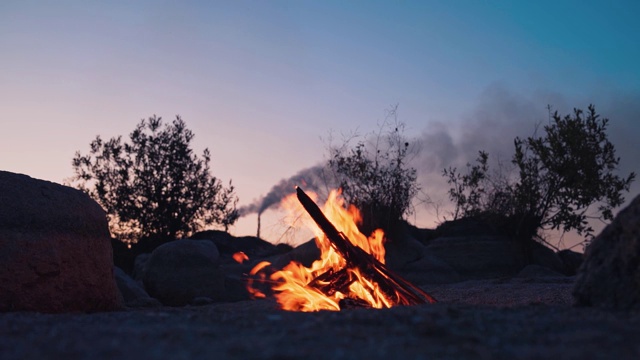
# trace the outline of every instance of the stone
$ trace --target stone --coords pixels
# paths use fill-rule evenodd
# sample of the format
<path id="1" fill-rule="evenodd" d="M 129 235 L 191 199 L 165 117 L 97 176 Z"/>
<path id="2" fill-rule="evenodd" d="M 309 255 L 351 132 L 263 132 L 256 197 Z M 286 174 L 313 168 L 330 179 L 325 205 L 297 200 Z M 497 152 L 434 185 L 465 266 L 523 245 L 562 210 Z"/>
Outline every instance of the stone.
<path id="1" fill-rule="evenodd" d="M 567 249 L 557 251 L 558 258 L 559 257 L 563 263 L 564 269 L 564 273 L 569 276 L 573 276 L 576 275 L 578 270 L 582 263 L 584 258 L 584 254 Z"/>
<path id="2" fill-rule="evenodd" d="M 447 263 L 443 260 L 432 254 L 425 252 L 419 260 L 407 264 L 399 273 L 403 277 L 407 280 L 417 285 L 430 284 L 440 284 L 460 282 L 464 279 Z"/>
<path id="3" fill-rule="evenodd" d="M 432 240 L 425 248 L 434 255 L 443 260 L 465 279 L 482 279 L 514 276 L 527 264 L 525 254 L 520 243 L 506 236 L 478 236 L 476 237 L 443 237 Z"/>
<path id="4" fill-rule="evenodd" d="M 579 268 L 573 292 L 576 306 L 593 306 L 617 310 L 640 310 L 640 194 L 624 209 L 613 220 L 592 242 L 587 248 L 583 264 Z"/>
<path id="5" fill-rule="evenodd" d="M 112 250 L 106 215 L 102 208 L 86 194 L 79 190 L 20 174 L 0 171 L 0 311 L 32 311 L 50 313 L 106 311 L 120 309 L 122 305 L 113 272 Z"/>
<path id="6" fill-rule="evenodd" d="M 304 266 L 310 268 L 314 261 L 319 260 L 321 255 L 320 251 L 315 242 L 315 238 L 299 245 L 289 252 L 279 256 L 272 262 L 273 269 L 281 270 L 292 261 L 300 262 Z"/>
<path id="7" fill-rule="evenodd" d="M 146 271 L 146 267 L 149 259 L 151 255 L 150 253 L 145 253 L 137 255 L 134 261 L 132 277 L 137 281 L 141 283 L 143 282 L 144 275 Z"/>
<path id="8" fill-rule="evenodd" d="M 150 297 L 141 284 L 137 282 L 129 276 L 121 269 L 117 267 L 114 267 L 114 274 L 119 291 L 122 296 L 125 306 L 133 308 L 148 307 L 157 307 L 162 305 L 158 300 Z"/>
<path id="9" fill-rule="evenodd" d="M 193 299 L 200 297 L 206 297 L 216 301 L 226 301 L 225 286 L 225 276 L 220 267 L 220 260 L 219 253 L 216 247 L 211 241 L 201 240 L 187 240 L 171 241 L 156 248 L 151 254 L 146 264 L 146 270 L 143 276 L 143 283 L 149 295 L 159 300 L 162 304 L 172 306 L 183 306 L 192 303 Z"/>
<path id="10" fill-rule="evenodd" d="M 532 241 L 529 244 L 531 248 L 530 248 L 532 260 L 532 264 L 538 265 L 544 267 L 553 271 L 557 273 L 565 273 L 565 268 L 564 264 L 562 260 L 557 253 L 548 247 L 541 243 Z"/>

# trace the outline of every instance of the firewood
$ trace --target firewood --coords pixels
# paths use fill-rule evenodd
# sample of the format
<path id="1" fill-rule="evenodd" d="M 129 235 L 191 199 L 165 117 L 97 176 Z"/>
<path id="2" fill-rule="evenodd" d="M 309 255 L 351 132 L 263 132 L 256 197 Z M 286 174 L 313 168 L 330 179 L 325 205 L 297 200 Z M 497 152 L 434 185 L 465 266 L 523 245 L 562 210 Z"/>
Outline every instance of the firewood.
<path id="1" fill-rule="evenodd" d="M 297 197 L 300 202 L 308 213 L 324 233 L 334 249 L 346 260 L 347 264 L 346 268 L 358 268 L 363 275 L 373 282 L 377 284 L 380 288 L 388 297 L 396 299 L 399 304 L 406 305 L 410 305 L 428 303 L 435 303 L 436 301 L 433 297 L 415 286 L 406 280 L 395 274 L 379 261 L 359 247 L 355 245 L 329 221 L 315 203 L 300 187 L 296 187 Z M 334 275 L 325 275 L 331 277 Z"/>

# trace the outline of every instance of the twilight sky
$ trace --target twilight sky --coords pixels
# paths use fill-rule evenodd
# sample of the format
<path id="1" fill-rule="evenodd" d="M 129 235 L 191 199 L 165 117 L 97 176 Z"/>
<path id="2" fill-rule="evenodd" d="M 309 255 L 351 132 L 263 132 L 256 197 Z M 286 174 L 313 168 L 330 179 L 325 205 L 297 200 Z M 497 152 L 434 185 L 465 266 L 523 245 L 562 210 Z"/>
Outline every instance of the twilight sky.
<path id="1" fill-rule="evenodd" d="M 514 137 L 531 135 L 536 123 L 547 121 L 547 104 L 563 113 L 595 103 L 601 115 L 611 119 L 609 134 L 622 159 L 621 171 L 640 171 L 637 140 L 640 135 L 640 13 L 639 1 L 459 1 L 55 1 L 3 0 L 0 4 L 0 169 L 60 183 L 72 174 L 71 160 L 76 150 L 87 153 L 93 137 L 127 136 L 141 119 L 156 114 L 169 121 L 179 113 L 196 136 L 193 145 L 197 152 L 210 148 L 213 174 L 226 182 L 232 178 L 242 205 L 247 205 L 267 194 L 276 183 L 325 160 L 328 133 L 373 132 L 391 104 L 399 104 L 399 120 L 407 125 L 406 135 L 421 145 L 412 165 L 419 169 L 422 188 L 434 201 L 446 202 L 446 188 L 439 174 L 445 166 L 460 166 L 474 158 L 479 148 L 509 158 Z M 284 232 L 277 213 L 263 219 L 263 236 L 276 242 Z M 232 231 L 235 235 L 255 234 L 255 215 L 242 219 Z M 410 220 L 422 226 L 432 226 L 436 215 L 425 207 Z M 640 192 L 636 183 L 627 199 Z"/>

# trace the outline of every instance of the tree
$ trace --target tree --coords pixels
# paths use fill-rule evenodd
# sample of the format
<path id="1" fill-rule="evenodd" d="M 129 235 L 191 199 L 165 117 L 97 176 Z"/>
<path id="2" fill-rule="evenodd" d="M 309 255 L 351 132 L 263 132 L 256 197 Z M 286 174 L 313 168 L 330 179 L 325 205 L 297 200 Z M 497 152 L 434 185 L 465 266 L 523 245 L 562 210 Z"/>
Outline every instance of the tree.
<path id="1" fill-rule="evenodd" d="M 533 136 L 523 139 L 518 137 L 514 140 L 515 152 L 511 161 L 518 172 L 513 181 L 503 176 L 500 182 L 488 172 L 487 153 L 481 152 L 476 165 L 465 175 L 458 174 L 455 168 L 445 170 L 444 175 L 449 177 L 449 183 L 453 186 L 449 193 L 456 206 L 455 215 L 470 216 L 483 212 L 503 214 L 516 220 L 522 234 L 536 236 L 539 230 L 560 230 L 564 232 L 573 230 L 589 238 L 593 236 L 593 229 L 589 223 L 592 218 L 610 222 L 613 217 L 612 209 L 624 203 L 623 191 L 628 191 L 635 176 L 633 172 L 623 178 L 615 174 L 620 158 L 616 157 L 614 145 L 608 140 L 606 132 L 609 120 L 597 114 L 594 106 L 590 105 L 586 114 L 581 109 L 574 109 L 573 115 L 560 116 L 557 111 L 552 114 L 549 124 L 543 127 L 544 136 Z M 594 213 L 590 212 L 595 203 L 598 210 Z"/>
<path id="2" fill-rule="evenodd" d="M 111 232 L 122 241 L 133 243 L 143 240 L 158 244 L 184 236 L 211 224 L 219 224 L 226 229 L 238 219 L 237 200 L 231 180 L 227 188 L 223 186 L 220 180 L 210 175 L 210 152 L 205 148 L 201 158 L 194 154 L 189 145 L 194 136 L 179 116 L 170 124 L 163 124 L 162 119 L 154 115 L 147 120 L 143 119 L 129 136 L 131 142 L 123 142 L 121 135 L 104 142 L 99 135 L 91 142 L 89 155 L 83 155 L 76 151 L 72 164 L 76 175 L 72 179 L 78 188 L 86 192 L 102 206 L 107 213 Z"/>
<path id="3" fill-rule="evenodd" d="M 409 144 L 403 135 L 404 125 L 397 121 L 397 106 L 389 110 L 385 122 L 381 125 L 378 133 L 361 139 L 352 147 L 349 139 L 341 146 L 333 146 L 329 148 L 330 158 L 327 165 L 333 173 L 346 201 L 360 210 L 363 222 L 360 227 L 363 232 L 367 234 L 380 227 L 386 231 L 393 230 L 397 223 L 412 212 L 412 201 L 419 189 L 417 182 L 416 169 L 407 166 L 407 156 L 409 152 Z"/>

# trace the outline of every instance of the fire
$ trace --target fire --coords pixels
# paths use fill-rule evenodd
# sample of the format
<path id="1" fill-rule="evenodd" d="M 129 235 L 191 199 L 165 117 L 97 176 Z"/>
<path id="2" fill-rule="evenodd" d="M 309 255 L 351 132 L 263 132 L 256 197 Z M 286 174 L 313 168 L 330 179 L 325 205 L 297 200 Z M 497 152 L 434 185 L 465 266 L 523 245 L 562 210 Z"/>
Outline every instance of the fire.
<path id="1" fill-rule="evenodd" d="M 245 261 L 249 260 L 249 258 L 244 252 L 240 251 L 233 254 L 232 257 L 235 261 L 241 264 Z"/>
<path id="2" fill-rule="evenodd" d="M 315 241 L 321 253 L 321 257 L 308 268 L 297 262 L 291 262 L 281 270 L 272 274 L 269 279 L 276 284 L 273 287 L 276 299 L 284 310 L 299 311 L 339 310 L 348 303 L 356 304 L 360 306 L 376 308 L 386 308 L 402 303 L 402 294 L 389 294 L 389 289 L 381 289 L 379 284 L 373 281 L 371 276 L 362 273 L 361 267 L 350 264 L 336 248 L 319 227 L 311 223 L 316 236 Z M 330 194 L 322 210 L 326 217 L 342 235 L 344 239 L 376 259 L 378 263 L 385 264 L 384 232 L 377 229 L 369 238 L 358 231 L 357 225 L 362 219 L 356 207 L 346 205 L 339 191 L 334 190 Z M 282 206 L 287 208 L 294 214 L 304 211 L 294 194 L 282 202 Z M 261 262 L 251 273 L 256 274 L 267 265 Z M 310 220 L 308 216 L 300 216 L 297 218 Z M 369 268 L 369 272 L 377 270 Z"/>

